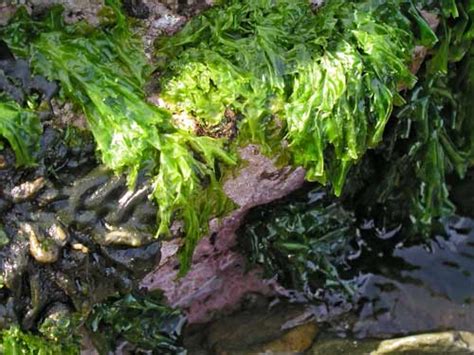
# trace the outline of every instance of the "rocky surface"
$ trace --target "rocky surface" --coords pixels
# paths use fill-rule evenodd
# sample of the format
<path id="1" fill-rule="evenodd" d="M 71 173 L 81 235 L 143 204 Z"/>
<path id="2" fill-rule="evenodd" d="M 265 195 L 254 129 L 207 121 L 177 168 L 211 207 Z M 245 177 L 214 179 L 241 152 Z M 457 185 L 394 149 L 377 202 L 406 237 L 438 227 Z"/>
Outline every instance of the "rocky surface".
<path id="1" fill-rule="evenodd" d="M 20 324 L 25 329 L 34 329 L 50 309 L 61 306 L 87 315 L 93 305 L 121 292 L 130 292 L 147 272 L 151 271 L 160 258 L 160 243 L 152 239 L 157 208 L 147 198 L 149 186 L 143 181 L 135 190 L 129 191 L 124 178 L 115 175 L 103 168 L 95 168 L 94 148 L 86 139 L 76 146 L 67 145 L 60 131 L 47 128 L 43 136 L 36 169 L 19 169 L 15 167 L 13 153 L 8 149 L 1 151 L 4 163 L 0 173 L 0 282 L 0 329 L 5 325 Z"/>
<path id="2" fill-rule="evenodd" d="M 176 254 L 180 240 L 163 241 L 163 258 L 158 268 L 144 279 L 142 286 L 154 289 L 162 289 L 171 306 L 185 309 L 190 323 L 197 323 L 209 321 L 216 312 L 229 312 L 236 309 L 247 293 L 258 293 L 268 295 L 274 294 L 277 286 L 275 280 L 265 280 L 259 268 L 248 270 L 244 256 L 233 249 L 236 245 L 236 231 L 251 208 L 283 197 L 302 186 L 305 173 L 303 169 L 277 168 L 272 160 L 260 154 L 256 146 L 248 146 L 240 151 L 241 159 L 245 162 L 244 167 L 225 183 L 224 188 L 228 196 L 238 205 L 238 209 L 220 221 L 216 220 L 211 222 L 211 233 L 200 241 L 195 252 L 191 269 L 184 277 L 178 278 L 178 260 Z"/>

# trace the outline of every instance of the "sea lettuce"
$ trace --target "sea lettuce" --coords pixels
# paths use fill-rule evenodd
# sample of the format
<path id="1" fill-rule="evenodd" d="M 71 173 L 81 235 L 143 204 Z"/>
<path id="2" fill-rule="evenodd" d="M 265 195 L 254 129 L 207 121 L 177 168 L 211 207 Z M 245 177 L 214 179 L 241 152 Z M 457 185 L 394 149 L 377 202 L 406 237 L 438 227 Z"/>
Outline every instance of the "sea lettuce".
<path id="1" fill-rule="evenodd" d="M 228 108 L 243 116 L 240 125 L 240 142 L 255 141 L 267 148 L 276 147 L 273 152 L 282 149 L 280 142 L 286 139 L 292 163 L 307 168 L 307 179 L 331 184 L 336 194 L 340 194 L 349 168 L 361 158 L 368 148 L 376 146 L 382 139 L 385 127 L 395 105 L 404 102 L 397 90 L 402 86 L 411 88 L 417 80 L 409 69 L 413 48 L 418 43 L 434 44 L 438 40 L 411 1 L 354 1 L 330 0 L 315 11 L 307 0 L 272 0 L 243 1 L 229 0 L 220 2 L 218 6 L 193 19 L 177 35 L 159 40 L 157 44 L 158 69 L 163 71 L 162 97 L 179 109 L 193 115 L 205 126 L 214 126 L 221 122 Z M 418 27 L 422 35 L 418 40 L 414 34 Z"/>
<path id="2" fill-rule="evenodd" d="M 431 12 L 437 16 L 440 23 L 437 31 L 438 43 L 427 54 L 425 61 L 418 72 L 418 82 L 413 89 L 403 93 L 406 104 L 395 109 L 392 116 L 390 128 L 385 133 L 383 142 L 378 148 L 366 155 L 354 170 L 345 192 L 345 198 L 370 218 L 378 218 L 388 224 L 410 226 L 414 236 L 429 236 L 434 219 L 452 214 L 455 210 L 455 206 L 450 200 L 450 181 L 464 178 L 468 169 L 474 165 L 474 106 L 472 100 L 474 93 L 474 66 L 473 61 L 474 9 L 472 0 L 456 2 L 458 3 L 430 1 L 423 2 Z"/>
<path id="3" fill-rule="evenodd" d="M 330 184 L 335 193 L 355 196 L 354 181 L 360 186 L 365 181 L 363 200 L 369 209 L 380 203 L 387 215 L 400 215 L 397 210 L 402 209 L 417 231 L 427 232 L 433 218 L 450 214 L 455 209 L 449 199 L 448 176 L 455 171 L 461 178 L 473 161 L 472 76 L 473 0 L 458 1 L 407 0 L 379 1 L 349 1 L 329 0 L 315 10 L 307 1 L 239 1 L 227 0 L 192 20 L 177 35 L 157 41 L 158 69 L 162 71 L 162 96 L 176 108 L 195 116 L 203 124 L 211 127 L 220 124 L 229 108 L 240 116 L 239 136 L 240 142 L 257 141 L 274 154 L 284 153 L 292 164 L 306 167 L 307 179 Z M 415 77 L 410 69 L 415 49 L 425 53 L 426 60 Z M 373 171 L 363 170 L 368 166 L 364 160 L 371 161 Z M 353 172 L 349 186 L 344 186 L 352 168 Z"/>

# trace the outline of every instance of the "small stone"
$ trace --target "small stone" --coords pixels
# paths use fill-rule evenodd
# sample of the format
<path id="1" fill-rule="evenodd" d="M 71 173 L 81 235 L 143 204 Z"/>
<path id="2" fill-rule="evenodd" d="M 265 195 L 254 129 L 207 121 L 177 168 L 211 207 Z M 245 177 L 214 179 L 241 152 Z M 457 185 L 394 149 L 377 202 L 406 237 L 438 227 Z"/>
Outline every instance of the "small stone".
<path id="1" fill-rule="evenodd" d="M 48 264 L 53 263 L 57 261 L 59 257 L 59 247 L 54 241 L 46 239 L 41 241 L 38 237 L 38 232 L 31 224 L 26 223 L 21 226 L 21 230 L 28 236 L 29 242 L 29 250 L 31 255 L 34 259 L 40 263 Z"/>
<path id="2" fill-rule="evenodd" d="M 75 243 L 71 245 L 73 250 L 79 251 L 85 254 L 89 253 L 89 249 L 84 245 L 80 243 Z"/>
<path id="3" fill-rule="evenodd" d="M 68 238 L 68 234 L 62 226 L 58 223 L 54 223 L 48 230 L 48 233 L 58 246 L 63 247 L 66 245 Z"/>
<path id="4" fill-rule="evenodd" d="M 15 203 L 23 202 L 31 199 L 35 197 L 38 192 L 46 185 L 46 181 L 43 177 L 39 177 L 34 180 L 26 182 L 12 188 L 9 195 Z"/>
<path id="5" fill-rule="evenodd" d="M 429 333 L 384 340 L 383 341 L 377 340 L 329 339 L 322 339 L 317 341 L 308 353 L 314 355 L 339 354 L 364 355 L 368 354 L 372 355 L 413 354 L 421 355 L 426 354 L 454 354 L 458 355 L 474 353 L 474 333 L 462 331 L 448 331 L 450 332 Z"/>

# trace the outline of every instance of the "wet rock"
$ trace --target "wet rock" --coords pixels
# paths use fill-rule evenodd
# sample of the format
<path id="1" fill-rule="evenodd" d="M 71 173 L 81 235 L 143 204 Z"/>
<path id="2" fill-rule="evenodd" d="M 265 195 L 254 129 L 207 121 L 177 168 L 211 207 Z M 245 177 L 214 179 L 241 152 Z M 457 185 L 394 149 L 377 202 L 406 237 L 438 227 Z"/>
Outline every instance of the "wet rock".
<path id="1" fill-rule="evenodd" d="M 58 219 L 65 225 L 75 225 L 81 229 L 86 229 L 95 242 L 101 245 L 111 245 L 136 247 L 148 244 L 153 240 L 154 232 L 154 226 L 156 222 L 156 205 L 147 199 L 151 187 L 143 181 L 137 185 L 136 190 L 129 190 L 126 183 L 126 179 L 122 176 L 116 176 L 110 171 L 102 167 L 93 170 L 82 178 L 75 181 L 73 185 L 64 189 L 62 193 L 66 198 L 67 206 L 58 211 Z"/>
<path id="2" fill-rule="evenodd" d="M 146 55 L 151 60 L 153 59 L 154 45 L 156 38 L 160 35 L 171 35 L 181 29 L 186 22 L 186 18 L 177 14 L 177 13 L 171 10 L 162 3 L 150 0 L 143 0 L 143 4 L 147 7 L 149 13 L 147 17 L 143 22 L 144 31 L 142 34 L 142 38 Z"/>
<path id="3" fill-rule="evenodd" d="M 131 271 L 137 270 L 139 274 L 142 274 L 151 271 L 152 265 L 155 265 L 160 259 L 160 254 L 161 242 L 155 242 L 139 248 L 125 248 L 125 249 L 106 247 L 102 248 L 103 253 L 115 263 Z"/>
<path id="4" fill-rule="evenodd" d="M 54 114 L 54 121 L 57 126 L 60 127 L 74 126 L 80 129 L 87 129 L 88 127 L 87 120 L 84 113 L 74 110 L 73 104 L 69 102 L 60 102 L 56 99 L 52 99 L 52 110 Z"/>
<path id="5" fill-rule="evenodd" d="M 40 263 L 48 264 L 53 263 L 57 261 L 59 256 L 59 247 L 53 240 L 44 238 L 45 237 L 39 237 L 38 232 L 34 227 L 26 223 L 21 226 L 21 230 L 28 236 L 29 242 L 29 247 L 30 253 L 33 258 Z"/>
<path id="6" fill-rule="evenodd" d="M 213 322 L 207 327 L 200 327 L 200 331 L 193 334 L 193 340 L 188 341 L 188 346 L 194 351 L 198 351 L 196 344 L 201 343 L 201 351 L 210 351 L 217 354 L 248 354 L 269 352 L 274 353 L 301 353 L 309 348 L 318 332 L 317 323 L 310 322 L 300 324 L 294 320 L 298 318 L 305 312 L 305 306 L 281 304 L 273 307 L 269 307 L 264 305 L 257 308 L 253 307 Z"/>
<path id="7" fill-rule="evenodd" d="M 17 323 L 17 318 L 15 314 L 13 298 L 9 298 L 6 303 L 4 303 L 0 304 L 0 329 L 4 329 L 12 325 L 13 324 Z"/>
<path id="8" fill-rule="evenodd" d="M 104 5 L 104 0 L 28 0 L 28 4 L 34 13 L 42 13 L 52 6 L 59 4 L 65 7 L 64 18 L 67 23 L 73 23 L 82 20 L 86 20 L 90 25 L 96 26 L 100 24 L 100 11 Z"/>
<path id="9" fill-rule="evenodd" d="M 150 14 L 150 10 L 148 6 L 142 1 L 144 0 L 124 0 L 123 5 L 124 9 L 129 16 L 141 19 L 146 19 Z"/>
<path id="10" fill-rule="evenodd" d="M 214 4 L 214 0 L 163 0 L 162 2 L 168 6 L 171 9 L 180 13 L 185 12 L 190 13 L 194 13 L 198 10 L 201 10 L 202 8 L 206 8 Z"/>
<path id="11" fill-rule="evenodd" d="M 25 329 L 37 329 L 50 310 L 57 304 L 67 304 L 73 311 L 87 315 L 94 305 L 113 295 L 129 293 L 137 287 L 139 281 L 160 261 L 160 244 L 152 239 L 156 221 L 156 206 L 148 200 L 149 186 L 143 176 L 139 177 L 136 190 L 130 191 L 127 187 L 125 178 L 115 175 L 103 168 L 93 169 L 96 163 L 93 150 L 82 149 L 89 146 L 88 141 L 68 130 L 68 139 L 73 138 L 76 143 L 72 146 L 65 143 L 60 132 L 47 127 L 40 146 L 38 169 L 16 169 L 13 163 L 0 172 L 0 226 L 6 237 L 0 252 L 0 323 L 6 318 L 10 324 L 19 324 Z M 3 152 L 9 161 L 13 154 L 8 146 Z M 34 179 L 39 170 L 44 178 Z M 14 310 L 13 316 L 9 310 L 12 306 Z"/>
<path id="12" fill-rule="evenodd" d="M 251 145 L 240 151 L 241 158 L 246 161 L 245 165 L 235 176 L 228 179 L 224 186 L 227 195 L 239 205 L 238 209 L 220 221 L 211 221 L 210 234 L 199 242 L 194 254 L 191 268 L 187 275 L 177 279 L 179 264 L 176 253 L 181 242 L 177 239 L 163 242 L 163 249 L 170 253 L 163 253 L 163 260 L 156 270 L 146 277 L 141 284 L 145 287 L 163 290 L 170 306 L 183 308 L 187 312 L 189 323 L 202 323 L 210 320 L 216 312 L 229 312 L 236 309 L 247 293 L 258 293 L 266 295 L 274 294 L 276 285 L 275 280 L 265 280 L 261 269 L 257 268 L 248 270 L 245 257 L 233 249 L 237 245 L 236 232 L 248 211 L 257 205 L 264 204 L 283 197 L 303 185 L 305 173 L 303 169 L 277 168 L 273 161 L 259 153 L 258 147 Z"/>
<path id="13" fill-rule="evenodd" d="M 0 26 L 3 26 L 7 24 L 10 19 L 14 14 L 16 10 L 16 5 L 3 3 L 1 4 L 0 5 Z"/>
<path id="14" fill-rule="evenodd" d="M 22 277 L 28 267 L 29 255 L 29 250 L 28 241 L 20 236 L 11 241 L 9 245 L 3 248 L 0 252 L 0 265 L 1 277 L 4 285 L 15 295 L 20 296 L 23 288 Z"/>

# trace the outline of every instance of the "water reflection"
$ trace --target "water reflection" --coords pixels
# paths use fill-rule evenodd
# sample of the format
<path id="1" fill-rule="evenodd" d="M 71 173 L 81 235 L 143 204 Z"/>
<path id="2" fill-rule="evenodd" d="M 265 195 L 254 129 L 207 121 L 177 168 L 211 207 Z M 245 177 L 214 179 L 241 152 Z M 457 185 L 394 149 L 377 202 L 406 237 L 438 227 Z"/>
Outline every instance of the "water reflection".
<path id="1" fill-rule="evenodd" d="M 419 245 L 406 247 L 390 248 L 400 238 L 396 234 L 386 240 L 378 238 L 368 238 L 366 248 L 362 250 L 360 257 L 353 261 L 352 268 L 362 271 L 357 278 L 358 288 L 354 300 L 356 306 L 358 317 L 350 328 L 355 337 L 383 337 L 420 332 L 453 329 L 474 331 L 474 219 L 460 217 L 454 217 L 444 221 L 444 233 L 435 237 L 426 245 Z"/>

